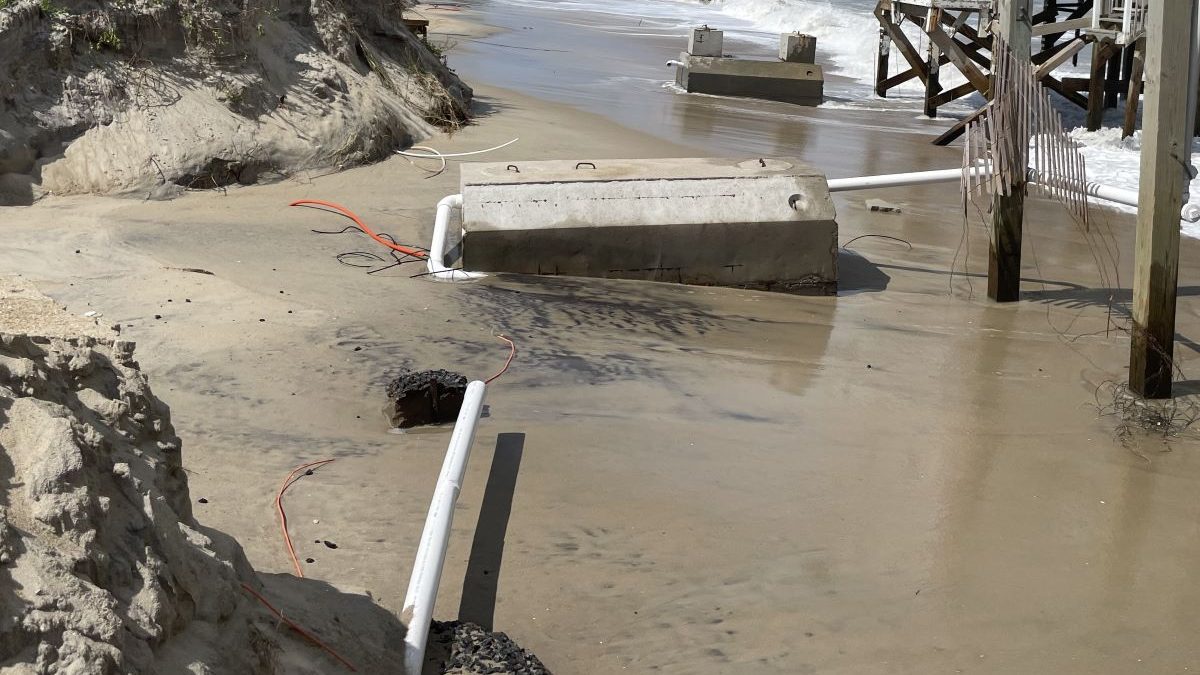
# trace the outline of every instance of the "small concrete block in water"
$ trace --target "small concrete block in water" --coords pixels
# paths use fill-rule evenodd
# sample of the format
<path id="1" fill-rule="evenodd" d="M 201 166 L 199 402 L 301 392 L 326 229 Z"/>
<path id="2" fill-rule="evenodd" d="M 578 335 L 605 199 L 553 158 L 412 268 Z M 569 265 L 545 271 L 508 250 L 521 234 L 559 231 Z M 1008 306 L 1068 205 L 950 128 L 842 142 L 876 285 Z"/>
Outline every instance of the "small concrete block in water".
<path id="1" fill-rule="evenodd" d="M 894 213 L 901 213 L 901 206 L 878 199 L 868 199 L 865 203 L 869 210 L 873 212 Z"/>
<path id="2" fill-rule="evenodd" d="M 387 386 L 388 401 L 382 410 L 392 428 L 408 428 L 424 425 L 450 423 L 456 420 L 463 401 L 467 384 L 467 377 L 443 370 L 404 373 Z"/>
<path id="3" fill-rule="evenodd" d="M 705 27 L 695 28 L 690 31 L 689 36 L 687 52 L 693 55 L 700 56 L 719 57 L 723 55 L 723 31 Z"/>
<path id="4" fill-rule="evenodd" d="M 463 263 L 466 270 L 634 279 L 819 293 L 836 293 L 837 225 L 825 175 L 798 160 L 774 158 L 669 159 L 521 162 L 514 172 L 506 163 L 470 163 L 462 165 Z M 792 194 L 801 195 L 794 208 L 788 204 Z"/>
<path id="5" fill-rule="evenodd" d="M 724 58 L 700 57 L 684 53 L 679 57 L 684 66 L 677 66 L 676 83 L 690 93 L 756 98 L 812 106 L 820 105 L 823 101 L 823 71 L 820 65 L 777 61 L 767 61 Z"/>
<path id="6" fill-rule="evenodd" d="M 814 64 L 816 60 L 816 50 L 817 40 L 815 36 L 798 33 L 786 33 L 781 35 L 779 57 L 781 61 L 805 64 Z"/>

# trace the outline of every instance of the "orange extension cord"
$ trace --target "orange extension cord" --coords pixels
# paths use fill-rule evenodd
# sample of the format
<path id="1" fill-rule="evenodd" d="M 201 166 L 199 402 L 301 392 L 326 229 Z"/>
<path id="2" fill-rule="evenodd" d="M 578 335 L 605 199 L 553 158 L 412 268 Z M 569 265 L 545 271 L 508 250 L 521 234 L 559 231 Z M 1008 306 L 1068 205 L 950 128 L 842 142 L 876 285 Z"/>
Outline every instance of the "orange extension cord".
<path id="1" fill-rule="evenodd" d="M 275 506 L 280 519 L 280 529 L 297 577 L 303 578 L 304 574 L 288 530 L 287 516 L 282 501 L 285 492 L 311 470 L 336 460 L 332 458 L 305 463 L 293 469 L 281 484 L 275 498 Z M 254 597 L 281 621 L 285 623 L 293 630 L 312 643 L 330 654 L 352 672 L 358 672 L 352 664 L 316 637 L 286 617 L 267 600 L 247 584 L 243 583 L 242 588 Z M 489 384 L 506 373 L 515 357 L 517 351 L 514 341 L 503 335 L 495 336 L 510 346 L 510 352 L 503 367 L 495 374 L 486 380 L 484 384 Z M 394 249 L 405 251 L 402 247 L 394 246 L 378 238 L 352 214 L 346 211 L 347 216 L 351 218 L 375 239 Z M 324 202 L 311 202 L 336 208 L 341 208 Z M 296 202 L 294 206 L 305 202 Z"/>
<path id="2" fill-rule="evenodd" d="M 307 640 L 328 653 L 352 672 L 358 672 L 353 665 L 334 650 L 319 639 L 286 617 L 265 598 L 246 583 L 242 583 L 242 588 L 249 594 L 255 598 L 282 622 L 286 623 L 289 627 Z"/>
<path id="3" fill-rule="evenodd" d="M 275 504 L 280 520 L 281 531 L 292 563 L 297 576 L 303 579 L 304 575 L 294 548 L 288 529 L 287 517 L 282 502 L 283 494 L 301 477 L 296 475 L 299 472 L 324 465 L 336 461 L 333 459 L 327 459 L 304 464 L 293 469 L 280 486 L 275 499 Z"/>
<path id="4" fill-rule="evenodd" d="M 427 258 L 427 254 L 422 251 L 390 242 L 380 237 L 363 222 L 360 218 L 347 208 L 331 202 L 320 200 L 297 200 L 288 206 L 300 206 L 309 205 L 322 206 L 333 209 L 351 220 L 366 234 L 378 243 L 386 247 L 417 258 Z"/>
<path id="5" fill-rule="evenodd" d="M 275 499 L 275 505 L 281 521 L 281 531 L 297 576 L 303 578 L 304 576 L 288 530 L 286 513 L 283 507 L 282 500 L 284 493 L 305 474 L 299 474 L 335 461 L 335 459 L 326 459 L 303 464 L 292 470 L 280 486 Z M 260 594 L 243 582 L 242 588 L 254 597 L 281 621 L 287 624 L 290 628 L 315 645 L 327 652 L 352 672 L 357 672 L 356 668 L 333 649 L 294 622 L 287 618 Z"/>
<path id="6" fill-rule="evenodd" d="M 503 334 L 495 336 L 507 343 L 510 347 L 510 353 L 502 369 L 494 375 L 485 380 L 485 384 L 489 384 L 500 377 L 508 370 L 511 363 L 516 354 L 516 347 L 514 342 Z"/>

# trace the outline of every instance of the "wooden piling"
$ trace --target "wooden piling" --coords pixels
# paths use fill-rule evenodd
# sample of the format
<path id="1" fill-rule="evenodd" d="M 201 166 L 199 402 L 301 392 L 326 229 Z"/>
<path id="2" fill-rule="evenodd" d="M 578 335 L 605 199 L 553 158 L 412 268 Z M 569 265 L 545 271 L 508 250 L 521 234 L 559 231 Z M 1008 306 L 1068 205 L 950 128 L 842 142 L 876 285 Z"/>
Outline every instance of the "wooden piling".
<path id="1" fill-rule="evenodd" d="M 1007 196 L 1002 189 L 996 192 L 992 221 L 992 237 L 989 248 L 988 297 L 997 302 L 1011 302 L 1019 299 L 1025 182 L 1025 166 L 1011 176 Z M 1031 22 L 1031 0 L 997 0 L 996 30 L 1007 42 L 1014 58 L 1019 62 L 1030 60 Z M 1028 138 L 1016 138 L 1013 145 L 1017 147 L 1028 142 Z M 1017 128 L 1012 128 L 1008 133 L 1020 133 Z M 994 76 L 991 90 L 995 92 Z"/>
<path id="2" fill-rule="evenodd" d="M 888 32 L 881 23 L 879 30 L 878 50 L 875 76 L 875 94 L 881 97 L 886 97 L 887 89 L 885 83 L 888 78 L 891 40 Z M 892 22 L 891 10 L 882 10 L 887 22 Z"/>
<path id="3" fill-rule="evenodd" d="M 1180 211 L 1193 124 L 1187 117 L 1187 98 L 1190 85 L 1188 68 L 1195 1 L 1152 2 L 1148 8 L 1145 52 L 1146 77 L 1141 159 L 1139 208 L 1137 218 L 1133 294 L 1133 321 L 1130 360 L 1129 386 L 1135 392 L 1150 399 L 1171 397 L 1180 227 Z"/>
<path id="4" fill-rule="evenodd" d="M 1142 82 L 1144 66 L 1145 38 L 1143 37 L 1129 47 L 1132 59 L 1129 71 L 1128 90 L 1126 98 L 1126 106 L 1122 130 L 1122 138 L 1131 137 L 1135 130 L 1138 107 L 1142 91 Z"/>
<path id="5" fill-rule="evenodd" d="M 940 77 L 941 52 L 936 40 L 930 39 L 927 46 L 927 66 L 928 78 L 926 84 L 926 89 L 924 111 L 925 115 L 932 118 L 937 116 L 937 104 L 935 97 L 941 92 Z M 934 7 L 930 7 L 927 14 L 926 23 L 926 31 L 930 34 L 934 31 L 940 31 L 940 25 L 941 9 Z"/>
<path id="6" fill-rule="evenodd" d="M 1111 42 L 1097 41 L 1093 47 L 1087 102 L 1086 128 L 1090 131 L 1096 131 L 1101 128 L 1103 120 L 1105 81 L 1106 66 L 1112 54 Z"/>
<path id="7" fill-rule="evenodd" d="M 874 13 L 879 22 L 879 40 L 875 68 L 875 94 L 885 98 L 889 90 L 918 77 L 925 88 L 923 111 L 928 117 L 936 117 L 938 107 L 978 91 L 986 96 L 988 83 L 985 72 L 992 64 L 986 53 L 991 49 L 990 35 L 979 33 L 969 22 L 974 18 L 978 18 L 990 9 L 991 0 L 878 0 Z M 900 27 L 902 20 L 921 27 L 929 41 L 924 54 L 918 50 Z M 941 67 L 949 64 L 960 71 L 970 83 L 945 89 L 940 84 Z M 893 75 L 888 75 L 893 49 L 903 60 L 897 62 L 908 67 Z"/>
<path id="8" fill-rule="evenodd" d="M 1104 108 L 1115 108 L 1118 104 L 1119 91 L 1122 81 L 1121 69 L 1125 50 L 1120 46 L 1112 46 L 1110 53 L 1104 86 Z"/>

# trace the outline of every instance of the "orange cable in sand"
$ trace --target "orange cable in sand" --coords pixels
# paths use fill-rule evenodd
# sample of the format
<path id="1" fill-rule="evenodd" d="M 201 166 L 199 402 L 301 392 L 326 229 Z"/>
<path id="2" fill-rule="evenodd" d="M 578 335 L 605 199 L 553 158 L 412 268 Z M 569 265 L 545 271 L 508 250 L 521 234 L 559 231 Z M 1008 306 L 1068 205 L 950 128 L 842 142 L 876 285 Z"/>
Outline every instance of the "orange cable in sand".
<path id="1" fill-rule="evenodd" d="M 288 529 L 287 517 L 282 503 L 283 493 L 301 477 L 295 475 L 299 472 L 321 466 L 336 460 L 332 459 L 327 459 L 304 464 L 292 470 L 280 486 L 275 499 L 275 504 L 280 520 L 281 531 L 297 576 L 303 579 L 304 575 L 294 548 Z"/>
<path id="2" fill-rule="evenodd" d="M 497 335 L 497 337 L 510 345 L 510 353 L 502 369 L 494 375 L 486 380 L 485 379 L 485 384 L 489 384 L 500 377 L 508 370 L 511 363 L 516 354 L 516 350 L 515 343 L 507 337 L 503 335 Z"/>
<path id="3" fill-rule="evenodd" d="M 244 590 L 255 598 L 280 620 L 285 623 L 293 630 L 318 647 L 327 652 L 352 672 L 358 672 L 354 666 L 334 650 L 319 639 L 286 617 L 264 597 L 243 581 L 242 586 Z"/>
<path id="4" fill-rule="evenodd" d="M 321 200 L 297 200 L 288 206 L 314 205 L 327 207 L 333 209 L 351 220 L 366 234 L 378 243 L 386 247 L 417 258 L 426 258 L 427 254 L 422 251 L 390 242 L 382 238 L 367 226 L 358 216 L 348 209 L 337 204 Z"/>

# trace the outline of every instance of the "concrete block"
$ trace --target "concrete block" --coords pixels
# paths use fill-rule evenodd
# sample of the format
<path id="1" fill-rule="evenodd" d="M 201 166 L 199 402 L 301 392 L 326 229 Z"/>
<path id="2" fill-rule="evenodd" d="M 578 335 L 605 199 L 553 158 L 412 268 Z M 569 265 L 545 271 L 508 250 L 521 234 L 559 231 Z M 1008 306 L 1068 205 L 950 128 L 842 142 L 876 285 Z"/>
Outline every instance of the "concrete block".
<path id="1" fill-rule="evenodd" d="M 712 29 L 706 26 L 692 29 L 689 34 L 687 53 L 698 56 L 719 57 L 723 56 L 723 31 Z"/>
<path id="2" fill-rule="evenodd" d="M 597 160 L 594 164 L 563 161 L 522 162 L 513 167 L 503 163 L 471 163 L 462 165 L 463 267 L 478 271 L 637 279 L 823 294 L 836 292 L 837 225 L 825 175 L 795 159 L 705 159 Z M 787 200 L 795 193 L 803 196 L 792 209 Z"/>
<path id="3" fill-rule="evenodd" d="M 780 41 L 780 50 L 779 57 L 781 61 L 806 64 L 814 64 L 816 60 L 816 50 L 817 40 L 815 36 L 798 33 L 781 34 Z"/>
<path id="4" fill-rule="evenodd" d="M 823 71 L 820 65 L 785 62 L 699 57 L 683 54 L 680 60 L 686 65 L 677 68 L 676 83 L 688 92 L 718 95 L 748 97 L 814 106 L 823 103 Z"/>

